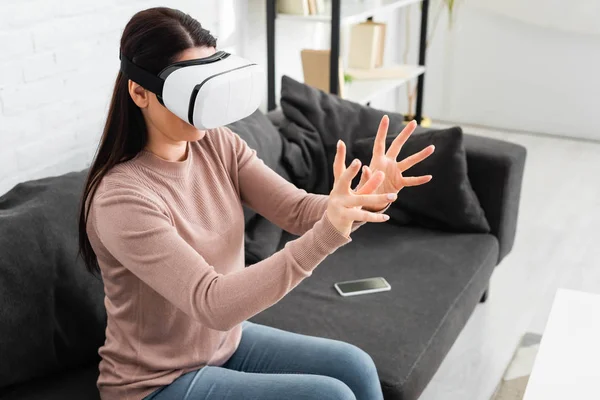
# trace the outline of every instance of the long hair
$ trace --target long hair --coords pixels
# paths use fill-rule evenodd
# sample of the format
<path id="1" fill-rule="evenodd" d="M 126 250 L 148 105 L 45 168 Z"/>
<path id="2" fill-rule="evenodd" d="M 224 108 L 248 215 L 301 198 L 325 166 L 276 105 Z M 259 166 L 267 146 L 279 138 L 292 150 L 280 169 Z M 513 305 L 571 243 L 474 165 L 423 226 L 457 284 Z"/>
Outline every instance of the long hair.
<path id="1" fill-rule="evenodd" d="M 86 231 L 87 223 L 91 202 L 102 179 L 114 166 L 133 158 L 145 147 L 147 140 L 147 128 L 141 111 L 131 99 L 128 89 L 128 78 L 119 72 L 117 76 L 103 133 L 94 159 L 89 170 L 80 206 L 79 217 L 79 251 L 90 273 L 100 273 L 97 257 L 93 250 Z M 174 62 L 182 51 L 195 47 L 216 47 L 216 39 L 196 20 L 187 14 L 174 9 L 159 7 L 138 12 L 133 16 L 124 29 L 120 42 L 120 52 L 137 65 L 153 73 L 157 74 L 168 65 Z"/>

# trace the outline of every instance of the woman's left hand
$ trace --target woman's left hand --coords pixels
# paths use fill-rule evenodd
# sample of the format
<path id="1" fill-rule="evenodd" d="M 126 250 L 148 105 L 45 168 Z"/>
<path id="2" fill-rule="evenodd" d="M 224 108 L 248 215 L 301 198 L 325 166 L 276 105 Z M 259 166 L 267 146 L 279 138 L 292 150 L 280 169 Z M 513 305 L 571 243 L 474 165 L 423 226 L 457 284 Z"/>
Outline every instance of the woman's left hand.
<path id="1" fill-rule="evenodd" d="M 428 175 L 413 177 L 407 177 L 403 176 L 403 172 L 430 156 L 434 152 L 435 146 L 431 145 L 399 162 L 396 160 L 402 147 L 406 141 L 417 127 L 416 121 L 411 121 L 393 141 L 386 153 L 386 138 L 389 125 L 389 119 L 386 114 L 382 119 L 380 123 L 374 144 L 372 157 L 369 166 L 365 166 L 357 190 L 363 186 L 375 172 L 382 171 L 385 175 L 385 179 L 374 194 L 393 193 L 397 193 L 403 188 L 409 186 L 416 186 L 424 184 L 428 182 L 432 179 L 432 175 Z M 369 207 L 368 211 L 379 211 L 386 207 L 389 203 L 385 203 L 380 205 Z"/>

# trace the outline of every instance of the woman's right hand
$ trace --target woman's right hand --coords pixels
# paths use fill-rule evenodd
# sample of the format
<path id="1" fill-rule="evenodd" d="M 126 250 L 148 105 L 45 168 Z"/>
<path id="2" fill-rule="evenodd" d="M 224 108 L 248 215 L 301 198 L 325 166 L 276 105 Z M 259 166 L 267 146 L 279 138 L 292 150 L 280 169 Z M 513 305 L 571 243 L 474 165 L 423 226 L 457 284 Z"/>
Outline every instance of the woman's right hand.
<path id="1" fill-rule="evenodd" d="M 329 196 L 329 200 L 326 214 L 329 220 L 337 230 L 347 237 L 349 236 L 354 222 L 386 222 L 390 217 L 384 214 L 365 211 L 361 207 L 372 205 L 374 206 L 379 204 L 393 202 L 397 197 L 396 193 L 382 194 L 372 194 L 384 180 L 383 173 L 380 171 L 376 172 L 360 190 L 356 191 L 352 190 L 351 185 L 352 180 L 357 174 L 360 169 L 361 164 L 359 160 L 355 159 L 347 169 L 345 163 L 346 151 L 345 144 L 340 140 L 337 144 L 337 149 L 333 167 L 334 179 L 334 183 L 333 188 Z"/>

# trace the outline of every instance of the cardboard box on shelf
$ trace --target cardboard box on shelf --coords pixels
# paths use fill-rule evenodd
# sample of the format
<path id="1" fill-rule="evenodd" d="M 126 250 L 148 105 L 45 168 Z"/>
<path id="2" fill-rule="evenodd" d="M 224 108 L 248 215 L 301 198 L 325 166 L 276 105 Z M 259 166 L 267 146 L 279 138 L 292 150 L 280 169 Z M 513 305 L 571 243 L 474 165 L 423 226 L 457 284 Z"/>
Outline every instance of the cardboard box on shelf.
<path id="1" fill-rule="evenodd" d="M 303 49 L 301 52 L 301 56 L 304 78 L 304 82 L 308 85 L 329 93 L 330 67 L 330 50 L 325 50 Z M 338 95 L 343 98 L 344 96 L 344 72 L 341 58 L 339 64 L 339 88 Z"/>
<path id="2" fill-rule="evenodd" d="M 350 45 L 348 57 L 348 68 L 372 69 L 383 65 L 386 30 L 386 24 L 375 22 L 371 20 L 356 24 L 351 27 L 350 38 Z"/>
<path id="3" fill-rule="evenodd" d="M 385 23 L 381 23 L 372 21 L 367 22 L 379 26 L 380 31 L 379 40 L 379 45 L 377 49 L 376 48 L 377 54 L 375 66 L 377 68 L 383 66 L 384 60 L 385 45 L 386 33 L 386 29 L 387 25 Z"/>
<path id="4" fill-rule="evenodd" d="M 310 15 L 309 0 L 277 0 L 277 11 L 284 14 L 305 15 Z"/>

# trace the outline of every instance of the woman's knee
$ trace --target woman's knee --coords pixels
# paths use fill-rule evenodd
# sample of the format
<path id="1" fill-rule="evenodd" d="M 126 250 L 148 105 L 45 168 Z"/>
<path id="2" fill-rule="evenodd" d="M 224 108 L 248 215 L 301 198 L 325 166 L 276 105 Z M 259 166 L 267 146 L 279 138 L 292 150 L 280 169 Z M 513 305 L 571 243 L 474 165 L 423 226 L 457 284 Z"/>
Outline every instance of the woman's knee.
<path id="1" fill-rule="evenodd" d="M 371 379 L 377 376 L 377 372 L 376 367 L 372 358 L 370 355 L 360 348 L 351 344 L 343 342 L 339 342 L 338 355 L 341 366 L 357 378 Z"/>
<path id="2" fill-rule="evenodd" d="M 356 396 L 350 387 L 338 379 L 327 376 L 316 375 L 310 378 L 312 382 L 310 386 L 315 399 L 334 400 L 356 400 Z"/>
<path id="3" fill-rule="evenodd" d="M 348 385 L 359 400 L 370 399 L 382 399 L 381 387 L 376 367 L 373 360 L 370 355 L 358 347 L 344 342 L 337 342 L 332 348 L 337 370 L 334 376 Z"/>

